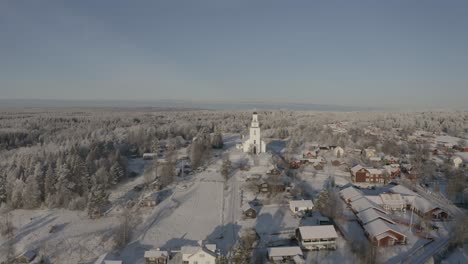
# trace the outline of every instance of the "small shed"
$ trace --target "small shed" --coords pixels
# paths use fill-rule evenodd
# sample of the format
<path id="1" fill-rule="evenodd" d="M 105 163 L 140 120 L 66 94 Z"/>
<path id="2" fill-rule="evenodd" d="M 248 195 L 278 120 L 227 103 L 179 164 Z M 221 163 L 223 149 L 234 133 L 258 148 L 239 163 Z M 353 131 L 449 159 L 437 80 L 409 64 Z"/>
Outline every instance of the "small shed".
<path id="1" fill-rule="evenodd" d="M 242 206 L 242 211 L 245 217 L 252 218 L 256 218 L 257 216 L 257 211 L 254 207 L 249 204 L 251 203 L 247 203 Z"/>
<path id="2" fill-rule="evenodd" d="M 313 210 L 314 206 L 313 202 L 310 200 L 295 200 L 289 202 L 289 206 L 291 210 L 293 213 L 297 213 L 309 211 Z"/>
<path id="3" fill-rule="evenodd" d="M 30 263 L 36 258 L 37 254 L 34 250 L 28 250 L 19 256 L 16 260 L 20 263 Z"/>

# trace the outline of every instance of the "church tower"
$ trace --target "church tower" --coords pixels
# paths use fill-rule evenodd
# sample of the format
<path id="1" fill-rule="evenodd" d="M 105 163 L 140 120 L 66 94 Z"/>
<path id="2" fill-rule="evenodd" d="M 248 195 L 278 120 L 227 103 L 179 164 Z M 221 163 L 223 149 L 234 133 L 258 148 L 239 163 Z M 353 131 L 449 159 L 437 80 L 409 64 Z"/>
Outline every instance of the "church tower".
<path id="1" fill-rule="evenodd" d="M 250 130 L 250 142 L 251 146 L 250 147 L 250 151 L 255 154 L 262 153 L 260 129 L 259 125 L 257 112 L 253 112 L 252 120 Z"/>
<path id="2" fill-rule="evenodd" d="M 266 146 L 265 142 L 261 139 L 261 135 L 259 123 L 258 119 L 258 115 L 256 111 L 254 111 L 252 117 L 251 125 L 250 127 L 249 134 L 249 138 L 247 139 L 242 143 L 236 145 L 236 148 L 241 149 L 245 152 L 248 153 L 256 154 L 265 153 L 266 151 Z"/>

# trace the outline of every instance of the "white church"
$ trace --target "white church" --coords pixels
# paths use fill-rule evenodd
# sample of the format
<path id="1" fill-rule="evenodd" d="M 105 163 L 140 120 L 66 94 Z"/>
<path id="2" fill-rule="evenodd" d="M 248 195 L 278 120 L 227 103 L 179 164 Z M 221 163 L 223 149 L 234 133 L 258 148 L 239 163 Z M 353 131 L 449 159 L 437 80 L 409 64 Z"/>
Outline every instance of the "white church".
<path id="1" fill-rule="evenodd" d="M 237 145 L 237 148 L 242 150 L 247 153 L 251 153 L 256 154 L 265 153 L 266 151 L 266 146 L 265 142 L 261 139 L 261 134 L 258 120 L 258 116 L 257 112 L 253 112 L 252 120 L 250 130 L 249 137 L 242 143 Z"/>

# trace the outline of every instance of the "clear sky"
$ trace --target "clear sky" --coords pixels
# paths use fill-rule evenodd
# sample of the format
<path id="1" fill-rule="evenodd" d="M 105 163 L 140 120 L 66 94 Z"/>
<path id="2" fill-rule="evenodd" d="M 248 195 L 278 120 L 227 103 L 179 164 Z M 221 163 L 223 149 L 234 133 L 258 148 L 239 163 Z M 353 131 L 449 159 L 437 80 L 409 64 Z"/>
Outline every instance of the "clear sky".
<path id="1" fill-rule="evenodd" d="M 445 107 L 466 108 L 468 104 L 468 1 L 348 1 L 274 1 L 221 1 L 126 1 L 114 0 L 42 1 L 4 0 L 0 4 L 0 98 L 147 100 L 171 99 L 194 100 L 257 101 L 281 101 L 339 105 L 417 107 Z"/>

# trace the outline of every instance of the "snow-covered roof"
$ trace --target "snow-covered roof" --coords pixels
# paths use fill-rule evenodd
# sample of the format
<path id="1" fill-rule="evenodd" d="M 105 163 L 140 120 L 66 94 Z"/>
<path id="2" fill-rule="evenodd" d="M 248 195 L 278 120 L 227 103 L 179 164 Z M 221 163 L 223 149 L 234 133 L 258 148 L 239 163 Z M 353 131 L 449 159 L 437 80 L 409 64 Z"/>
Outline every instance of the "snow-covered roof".
<path id="1" fill-rule="evenodd" d="M 375 175 L 373 174 L 377 175 L 382 174 L 382 171 L 380 169 L 368 168 L 366 169 L 368 170 L 370 174 Z"/>
<path id="2" fill-rule="evenodd" d="M 299 231 L 301 235 L 302 239 L 310 239 L 331 238 L 337 238 L 338 236 L 335 229 L 333 225 L 323 225 L 319 226 L 303 226 L 299 227 Z"/>
<path id="3" fill-rule="evenodd" d="M 304 208 L 313 208 L 314 206 L 313 202 L 310 200 L 294 200 L 289 202 L 291 207 Z"/>
<path id="4" fill-rule="evenodd" d="M 205 253 L 214 257 L 216 257 L 215 251 L 216 249 L 216 245 L 210 245 L 212 244 L 208 245 L 203 246 L 205 247 L 195 246 L 185 246 L 181 248 L 181 253 L 182 251 L 183 257 L 182 255 L 183 260 L 189 259 L 190 258 L 195 254 L 201 251 L 202 251 Z"/>
<path id="5" fill-rule="evenodd" d="M 379 197 L 381 196 L 371 195 L 365 195 L 367 196 L 363 197 L 367 199 L 371 202 L 381 206 L 383 203 L 381 198 Z"/>
<path id="6" fill-rule="evenodd" d="M 275 257 L 293 257 L 298 255 L 301 256 L 303 255 L 302 251 L 300 248 L 300 247 L 295 246 L 293 247 L 272 247 L 268 248 L 268 256 L 272 258 Z"/>
<path id="7" fill-rule="evenodd" d="M 352 169 L 351 167 L 351 172 L 354 174 L 360 170 L 364 168 L 364 167 L 360 165 L 358 165 L 354 166 Z"/>
<path id="8" fill-rule="evenodd" d="M 356 213 L 357 213 L 361 212 L 369 208 L 373 208 L 382 212 L 386 212 L 382 209 L 376 204 L 370 201 L 370 200 L 366 198 L 362 198 L 351 202 L 351 206 Z"/>
<path id="9" fill-rule="evenodd" d="M 380 161 L 383 160 L 379 157 L 370 157 L 369 160 L 374 161 Z"/>
<path id="10" fill-rule="evenodd" d="M 361 196 L 362 198 L 363 194 L 361 192 L 352 186 L 349 187 L 344 189 L 339 192 L 341 197 L 346 200 L 348 200 L 352 198 L 357 196 Z"/>
<path id="11" fill-rule="evenodd" d="M 424 198 L 420 197 L 416 197 L 411 205 L 419 211 L 425 213 L 438 208 L 440 208 L 430 202 Z"/>
<path id="12" fill-rule="evenodd" d="M 361 221 L 363 224 L 367 224 L 377 219 L 382 219 L 389 222 L 390 223 L 395 224 L 395 222 L 386 215 L 381 212 L 376 210 L 373 208 L 369 208 L 357 214 L 357 216 Z"/>
<path id="13" fill-rule="evenodd" d="M 144 258 L 153 258 L 166 257 L 168 256 L 168 252 L 167 251 L 153 250 L 148 250 L 150 251 L 145 251 L 144 256 Z"/>
<path id="14" fill-rule="evenodd" d="M 398 160 L 400 159 L 391 155 L 387 155 L 383 157 L 385 158 L 383 159 L 388 160 Z"/>
<path id="15" fill-rule="evenodd" d="M 246 210 L 253 209 L 255 211 L 256 211 L 254 207 L 252 207 L 249 203 L 245 203 L 242 207 L 243 208 L 241 208 L 243 212 L 248 211 Z"/>
<path id="16" fill-rule="evenodd" d="M 104 264 L 122 264 L 123 262 L 119 260 L 106 260 L 105 259 Z"/>
<path id="17" fill-rule="evenodd" d="M 405 187 L 401 185 L 396 185 L 392 187 L 391 186 L 390 191 L 394 193 L 398 193 L 404 195 L 414 196 L 418 196 L 418 194 Z"/>
<path id="18" fill-rule="evenodd" d="M 387 165 L 383 167 L 388 173 L 392 173 L 400 171 L 399 170 L 399 168 L 394 166 Z"/>
<path id="19" fill-rule="evenodd" d="M 376 220 L 371 222 L 365 225 L 364 224 L 364 228 L 368 234 L 372 237 L 376 237 L 388 231 L 392 231 L 400 234 L 404 236 L 397 228 L 395 225 L 392 225 L 383 220 L 379 219 Z"/>
<path id="20" fill-rule="evenodd" d="M 388 193 L 379 194 L 383 204 L 390 205 L 405 205 L 406 203 L 403 199 L 401 195 L 402 194 L 396 193 L 393 194 L 389 193 Z"/>

